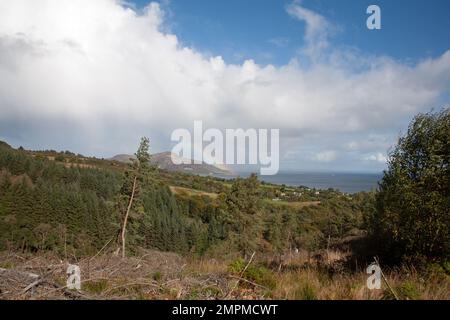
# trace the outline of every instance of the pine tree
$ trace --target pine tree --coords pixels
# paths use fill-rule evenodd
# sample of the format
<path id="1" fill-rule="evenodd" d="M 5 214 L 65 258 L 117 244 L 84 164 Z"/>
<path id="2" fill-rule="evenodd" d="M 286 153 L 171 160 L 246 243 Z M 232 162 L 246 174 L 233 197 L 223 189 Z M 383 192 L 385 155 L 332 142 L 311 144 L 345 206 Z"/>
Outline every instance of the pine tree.
<path id="1" fill-rule="evenodd" d="M 144 136 L 141 140 L 139 147 L 136 153 L 136 159 L 132 164 L 126 173 L 124 184 L 123 184 L 119 200 L 120 202 L 127 201 L 127 203 L 124 214 L 121 228 L 119 241 L 121 246 L 117 249 L 116 254 L 122 251 L 122 257 L 125 258 L 127 226 L 131 211 L 138 207 L 137 200 L 139 199 L 140 187 L 148 181 L 150 155 L 149 150 L 149 139 Z M 136 227 L 132 229 L 138 229 L 138 224 L 132 224 Z M 119 208 L 124 206 L 122 203 Z"/>
<path id="2" fill-rule="evenodd" d="M 260 184 L 256 175 L 252 174 L 249 178 L 245 179 L 237 178 L 233 184 L 225 199 L 227 210 L 231 215 L 232 240 L 236 243 L 238 250 L 245 256 L 255 251 L 261 238 L 261 217 L 260 219 L 261 209 L 259 195 L 259 188 Z"/>

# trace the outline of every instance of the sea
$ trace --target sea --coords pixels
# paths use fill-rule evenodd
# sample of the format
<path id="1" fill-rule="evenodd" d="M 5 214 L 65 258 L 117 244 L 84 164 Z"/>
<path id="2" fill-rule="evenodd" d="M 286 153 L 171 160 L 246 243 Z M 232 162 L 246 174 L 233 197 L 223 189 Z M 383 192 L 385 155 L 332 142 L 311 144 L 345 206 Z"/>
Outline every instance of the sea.
<path id="1" fill-rule="evenodd" d="M 330 188 L 338 190 L 342 192 L 351 194 L 363 191 L 372 191 L 377 189 L 378 183 L 381 179 L 383 175 L 374 173 L 313 173 L 309 172 L 305 173 L 291 172 L 281 172 L 276 175 L 270 176 L 259 176 L 260 180 L 270 183 L 291 186 L 304 186 L 311 188 L 325 190 Z M 232 176 L 220 176 L 223 178 L 233 178 L 239 176 L 246 177 L 251 173 L 239 173 Z"/>

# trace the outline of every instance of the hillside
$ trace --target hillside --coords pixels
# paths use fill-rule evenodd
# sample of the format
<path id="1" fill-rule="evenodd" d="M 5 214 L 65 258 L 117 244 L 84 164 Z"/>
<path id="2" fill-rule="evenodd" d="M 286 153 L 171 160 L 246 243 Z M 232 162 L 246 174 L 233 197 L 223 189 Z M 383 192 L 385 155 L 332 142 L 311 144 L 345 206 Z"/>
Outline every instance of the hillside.
<path id="1" fill-rule="evenodd" d="M 160 169 L 147 171 L 139 186 L 139 194 L 132 206 L 131 229 L 127 230 L 129 240 L 127 244 L 132 252 L 139 247 L 184 253 L 190 252 L 198 255 L 213 254 L 224 250 L 230 254 L 257 249 L 266 253 L 312 244 L 317 241 L 316 237 L 327 238 L 330 232 L 325 221 L 330 218 L 328 211 L 338 203 L 340 208 L 333 216 L 334 231 L 331 235 L 337 239 L 352 233 L 360 227 L 363 195 L 351 198 L 332 190 L 322 192 L 318 196 L 314 191 L 302 187 L 292 188 L 266 184 L 262 185 L 256 178 L 225 180 L 163 169 L 164 163 L 171 157 L 167 153 L 153 156 L 160 165 Z M 130 195 L 128 178 L 133 171 L 132 167 L 123 162 L 126 155 L 120 156 L 114 161 L 89 158 L 69 152 L 16 150 L 5 146 L 0 147 L 0 249 L 19 247 L 26 251 L 55 250 L 60 253 L 77 256 L 89 254 L 98 250 L 109 240 L 115 237 Z M 245 237 L 241 228 L 247 224 L 247 230 L 255 229 Z M 301 233 L 305 228 L 305 221 L 308 221 L 308 235 Z M 242 240 L 235 240 L 238 234 Z M 342 219 L 347 219 L 345 226 Z"/>
<path id="2" fill-rule="evenodd" d="M 172 161 L 172 154 L 169 152 L 164 152 L 151 155 L 151 163 L 158 168 L 170 171 L 174 171 L 187 173 L 199 175 L 228 175 L 232 174 L 231 170 L 224 166 L 215 166 L 204 163 L 202 164 L 189 164 L 175 165 Z M 131 163 L 133 159 L 137 159 L 134 155 L 120 154 L 108 159 L 115 161 L 127 164 Z M 173 156 L 177 157 L 176 155 Z"/>
<path id="3" fill-rule="evenodd" d="M 443 268 L 436 264 L 431 271 L 420 271 L 407 265 L 392 269 L 383 266 L 383 271 L 392 287 L 376 291 L 367 290 L 365 268 L 376 254 L 368 238 L 366 229 L 372 219 L 375 205 L 375 194 L 363 192 L 349 196 L 332 189 L 319 192 L 305 187 L 288 187 L 261 183 L 254 175 L 244 179 L 225 180 L 209 176 L 201 176 L 180 171 L 126 163 L 127 154 L 106 160 L 86 157 L 69 152 L 17 150 L 0 141 L 0 299 L 271 299 L 450 299 L 450 282 Z M 68 291 L 65 286 L 67 264 L 78 264 L 84 272 L 82 290 L 78 292 Z M 120 233 L 128 206 L 130 212 L 126 229 L 126 253 L 122 258 L 116 254 L 121 247 Z M 168 153 L 153 157 L 163 164 L 170 157 Z M 134 193 L 133 181 L 138 185 Z"/>

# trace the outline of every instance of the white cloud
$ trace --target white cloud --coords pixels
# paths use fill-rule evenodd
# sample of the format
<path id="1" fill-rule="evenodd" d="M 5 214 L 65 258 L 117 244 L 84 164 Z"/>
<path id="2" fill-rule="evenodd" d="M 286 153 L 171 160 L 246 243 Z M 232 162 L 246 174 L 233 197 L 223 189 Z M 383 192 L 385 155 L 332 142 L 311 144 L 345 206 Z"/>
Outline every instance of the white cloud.
<path id="1" fill-rule="evenodd" d="M 328 58 L 314 61 L 306 68 L 294 58 L 290 64 L 279 67 L 258 65 L 250 59 L 241 65 L 228 64 L 220 57 L 209 57 L 196 50 L 182 45 L 176 36 L 163 30 L 164 16 L 158 4 L 152 3 L 141 15 L 113 0 L 18 0 L 12 1 L 0 0 L 0 138 L 9 139 L 26 146 L 52 142 L 82 152 L 105 155 L 132 151 L 140 135 L 151 135 L 157 148 L 167 150 L 171 131 L 180 127 L 190 128 L 195 120 L 203 120 L 208 127 L 229 128 L 281 128 L 283 153 L 295 149 L 301 155 L 305 146 L 313 145 L 318 156 L 325 150 L 344 148 L 351 135 L 360 137 L 359 145 L 369 134 L 385 135 L 393 144 L 397 132 L 416 112 L 428 110 L 438 102 L 450 86 L 450 51 L 435 59 L 427 59 L 415 65 L 405 65 L 385 57 L 375 57 L 329 49 Z M 328 23 L 325 18 L 295 3 L 287 8 L 290 14 L 306 23 L 306 48 L 312 54 L 328 46 Z M 364 147 L 364 154 L 380 151 L 378 145 Z"/>
<path id="2" fill-rule="evenodd" d="M 313 159 L 320 162 L 331 162 L 337 159 L 337 153 L 334 151 L 330 150 L 328 151 L 324 151 L 316 154 L 314 158 Z"/>
<path id="3" fill-rule="evenodd" d="M 386 156 L 383 153 L 379 152 L 380 153 L 372 154 L 371 154 L 363 158 L 364 160 L 369 161 L 376 161 L 381 163 L 386 164 L 388 160 Z"/>
<path id="4" fill-rule="evenodd" d="M 306 29 L 305 36 L 306 46 L 305 50 L 309 57 L 313 58 L 321 55 L 322 51 L 329 46 L 328 38 L 330 27 L 329 22 L 322 16 L 318 14 L 311 10 L 305 8 L 300 5 L 301 1 L 294 1 L 293 3 L 287 6 L 287 12 L 293 17 L 297 19 L 306 23 Z"/>

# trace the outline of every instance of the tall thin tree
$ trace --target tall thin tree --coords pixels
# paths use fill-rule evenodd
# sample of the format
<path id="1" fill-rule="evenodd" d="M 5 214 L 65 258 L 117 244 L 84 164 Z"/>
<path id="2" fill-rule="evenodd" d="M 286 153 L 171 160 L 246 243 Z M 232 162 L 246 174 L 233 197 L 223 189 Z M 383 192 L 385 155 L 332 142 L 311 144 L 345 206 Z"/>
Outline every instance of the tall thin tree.
<path id="1" fill-rule="evenodd" d="M 136 158 L 132 163 L 129 170 L 128 174 L 126 176 L 129 178 L 123 183 L 128 186 L 130 183 L 129 179 L 132 179 L 132 183 L 131 194 L 129 195 L 128 204 L 125 211 L 121 228 L 119 241 L 120 245 L 116 252 L 116 256 L 122 250 L 122 257 L 125 258 L 126 252 L 126 231 L 129 218 L 130 212 L 137 197 L 138 197 L 137 192 L 139 188 L 139 183 L 141 183 L 146 179 L 144 179 L 149 167 L 150 157 L 149 148 L 150 140 L 146 137 L 142 137 L 138 150 L 135 154 Z M 124 189 L 122 190 L 127 190 L 126 186 Z"/>

